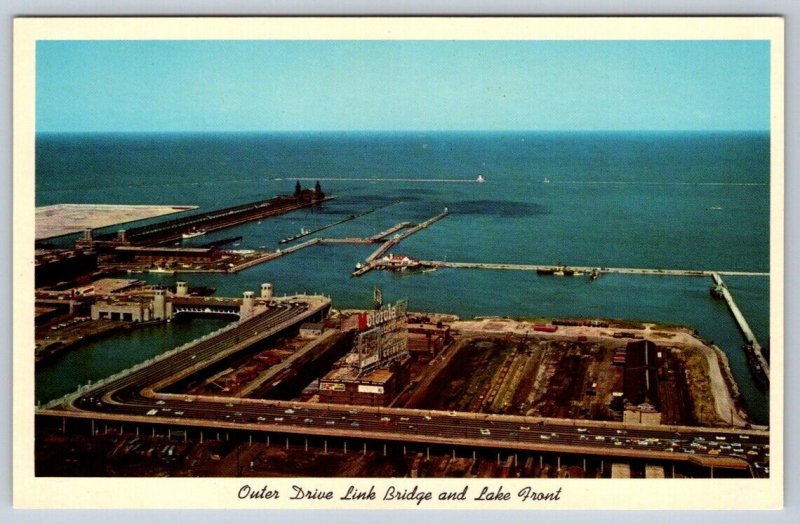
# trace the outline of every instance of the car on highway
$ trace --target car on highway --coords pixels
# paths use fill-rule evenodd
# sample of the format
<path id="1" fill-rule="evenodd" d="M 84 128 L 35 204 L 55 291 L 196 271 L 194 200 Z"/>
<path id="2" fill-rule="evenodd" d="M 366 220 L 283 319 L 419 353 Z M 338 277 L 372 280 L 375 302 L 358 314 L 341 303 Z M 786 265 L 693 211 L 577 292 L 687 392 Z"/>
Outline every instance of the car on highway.
<path id="1" fill-rule="evenodd" d="M 174 415 L 179 416 L 181 416 L 185 413 L 182 411 L 176 411 L 175 410 Z"/>
<path id="2" fill-rule="evenodd" d="M 313 419 L 309 418 L 307 418 L 302 421 L 306 424 L 311 424 L 313 423 Z"/>
<path id="3" fill-rule="evenodd" d="M 358 427 L 360 426 L 359 422 L 355 421 L 354 421 L 349 425 L 352 427 Z"/>
<path id="4" fill-rule="evenodd" d="M 490 430 L 485 428 L 480 428 L 480 432 L 482 436 L 490 436 L 491 434 Z"/>
<path id="5" fill-rule="evenodd" d="M 155 403 L 158 405 L 164 405 L 165 403 L 165 401 L 163 400 L 159 400 Z"/>
<path id="6" fill-rule="evenodd" d="M 158 413 L 158 409 L 150 409 L 145 415 L 152 416 Z"/>
<path id="7" fill-rule="evenodd" d="M 324 423 L 327 425 L 335 425 L 335 421 L 333 420 L 328 420 Z"/>
<path id="8" fill-rule="evenodd" d="M 525 431 L 530 430 L 530 427 L 528 426 L 519 426 L 519 429 Z"/>
<path id="9" fill-rule="evenodd" d="M 577 432 L 580 433 L 587 433 L 588 431 L 588 429 L 586 428 L 577 428 Z"/>
<path id="10" fill-rule="evenodd" d="M 266 418 L 262 416 L 258 416 L 256 420 L 261 422 L 266 421 Z"/>
<path id="11" fill-rule="evenodd" d="M 428 415 L 426 415 L 423 417 L 426 421 L 430 421 L 431 419 L 432 418 Z"/>
<path id="12" fill-rule="evenodd" d="M 295 413 L 296 412 L 292 409 L 287 409 L 283 412 L 286 414 L 290 414 L 290 415 Z"/>
<path id="13" fill-rule="evenodd" d="M 275 417 L 274 420 L 276 422 L 283 422 L 284 420 L 284 418 L 282 417 Z"/>

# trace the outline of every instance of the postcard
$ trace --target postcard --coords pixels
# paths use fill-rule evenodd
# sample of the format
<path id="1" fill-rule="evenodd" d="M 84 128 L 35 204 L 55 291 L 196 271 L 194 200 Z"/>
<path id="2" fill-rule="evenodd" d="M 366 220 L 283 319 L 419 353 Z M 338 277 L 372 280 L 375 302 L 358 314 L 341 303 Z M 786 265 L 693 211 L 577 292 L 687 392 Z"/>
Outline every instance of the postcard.
<path id="1" fill-rule="evenodd" d="M 14 504 L 25 508 L 476 509 L 775 509 L 783 505 L 783 19 L 775 17 L 557 18 L 18 18 L 14 28 Z"/>

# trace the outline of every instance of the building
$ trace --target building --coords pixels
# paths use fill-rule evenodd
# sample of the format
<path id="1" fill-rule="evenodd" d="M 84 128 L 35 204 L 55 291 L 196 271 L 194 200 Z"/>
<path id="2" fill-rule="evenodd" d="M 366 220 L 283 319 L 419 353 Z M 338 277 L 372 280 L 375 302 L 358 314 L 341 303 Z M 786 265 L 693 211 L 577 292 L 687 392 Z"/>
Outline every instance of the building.
<path id="1" fill-rule="evenodd" d="M 129 322 L 146 322 L 159 319 L 155 314 L 153 304 L 150 299 L 128 299 L 109 298 L 96 301 L 91 307 L 91 316 L 92 320 L 104 319 Z"/>
<path id="2" fill-rule="evenodd" d="M 71 250 L 47 251 L 37 252 L 35 256 L 35 288 L 54 285 L 58 283 L 71 281 L 78 277 L 96 272 L 98 268 L 98 257 L 94 250 Z"/>
<path id="3" fill-rule="evenodd" d="M 426 361 L 436 357 L 450 341 L 450 327 L 441 324 L 419 323 L 408 324 L 408 352 L 416 359 Z"/>
<path id="4" fill-rule="evenodd" d="M 154 265 L 162 267 L 170 266 L 174 263 L 188 262 L 195 263 L 209 263 L 218 260 L 223 254 L 215 248 L 189 248 L 167 247 L 149 247 L 119 246 L 114 249 L 114 253 L 117 261 L 121 263 L 130 262 L 146 265 Z"/>
<path id="5" fill-rule="evenodd" d="M 404 388 L 409 379 L 409 366 L 410 358 L 407 354 L 405 357 L 394 361 L 385 367 L 380 368 L 361 374 L 358 369 L 347 365 L 335 368 L 325 375 L 319 382 L 319 401 L 325 403 L 376 406 L 388 406 Z"/>
<path id="6" fill-rule="evenodd" d="M 300 325 L 299 335 L 302 337 L 313 337 L 320 336 L 324 332 L 325 326 L 323 322 L 307 322 Z"/>
<path id="7" fill-rule="evenodd" d="M 359 405 L 388 406 L 405 387 L 409 380 L 409 363 L 407 318 L 405 301 L 400 301 L 393 305 L 373 311 L 358 313 L 357 332 L 352 350 L 339 360 L 333 369 L 320 380 L 319 397 L 321 402 Z"/>

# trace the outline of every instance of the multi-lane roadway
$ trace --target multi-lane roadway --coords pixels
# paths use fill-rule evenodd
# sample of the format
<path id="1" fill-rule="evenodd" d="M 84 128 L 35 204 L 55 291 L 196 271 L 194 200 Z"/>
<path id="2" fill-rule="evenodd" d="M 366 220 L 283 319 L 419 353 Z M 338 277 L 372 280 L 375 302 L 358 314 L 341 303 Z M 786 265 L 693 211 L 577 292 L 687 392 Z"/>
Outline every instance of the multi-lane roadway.
<path id="1" fill-rule="evenodd" d="M 298 300 L 272 307 L 265 312 L 243 321 L 237 326 L 76 396 L 60 406 L 41 411 L 42 415 L 65 416 L 122 422 L 172 424 L 189 427 L 303 435 L 459 446 L 673 460 L 688 460 L 707 465 L 740 462 L 768 472 L 769 452 L 769 433 L 764 431 L 721 429 L 694 427 L 625 425 L 620 423 L 389 408 L 336 405 L 189 395 L 162 392 L 167 386 L 286 328 L 314 315 L 320 308 Z"/>

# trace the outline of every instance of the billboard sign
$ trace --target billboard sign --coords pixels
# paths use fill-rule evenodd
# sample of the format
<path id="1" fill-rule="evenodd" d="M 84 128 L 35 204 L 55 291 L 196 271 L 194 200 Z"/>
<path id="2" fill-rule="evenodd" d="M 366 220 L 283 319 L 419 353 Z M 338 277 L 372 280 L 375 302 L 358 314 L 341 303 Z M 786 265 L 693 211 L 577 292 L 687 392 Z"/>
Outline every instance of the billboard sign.
<path id="1" fill-rule="evenodd" d="M 324 382 L 320 384 L 320 391 L 333 391 L 342 392 L 346 390 L 345 384 L 341 383 Z"/>
<path id="2" fill-rule="evenodd" d="M 362 385 L 358 385 L 358 393 L 384 394 L 384 387 L 382 386 Z"/>

